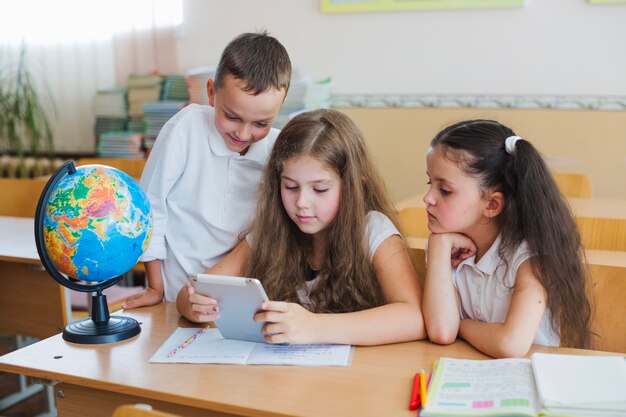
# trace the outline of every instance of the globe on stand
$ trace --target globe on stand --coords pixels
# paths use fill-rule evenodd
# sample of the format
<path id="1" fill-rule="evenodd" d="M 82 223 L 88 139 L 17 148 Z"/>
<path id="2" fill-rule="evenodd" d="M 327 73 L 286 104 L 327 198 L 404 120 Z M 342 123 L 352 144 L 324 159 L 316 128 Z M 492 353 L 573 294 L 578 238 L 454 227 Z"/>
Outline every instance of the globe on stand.
<path id="1" fill-rule="evenodd" d="M 152 233 L 152 217 L 148 198 L 135 180 L 120 170 L 102 165 L 86 165 L 77 167 L 69 160 L 55 172 L 47 183 L 40 197 L 35 216 L 35 236 L 38 253 L 45 269 L 61 285 L 76 291 L 93 293 L 91 318 L 71 323 L 64 328 L 63 337 L 66 341 L 85 344 L 106 343 L 120 341 L 137 335 L 140 331 L 139 322 L 129 317 L 110 316 L 104 290 L 117 283 L 137 262 L 149 243 Z"/>

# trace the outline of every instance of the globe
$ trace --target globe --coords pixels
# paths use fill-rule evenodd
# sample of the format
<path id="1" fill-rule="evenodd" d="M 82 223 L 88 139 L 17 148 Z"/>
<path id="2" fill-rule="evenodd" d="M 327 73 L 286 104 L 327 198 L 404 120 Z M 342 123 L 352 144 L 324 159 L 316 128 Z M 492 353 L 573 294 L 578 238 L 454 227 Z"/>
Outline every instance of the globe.
<path id="1" fill-rule="evenodd" d="M 78 343 L 107 343 L 126 339 L 140 333 L 139 322 L 129 317 L 110 316 L 104 290 L 117 283 L 137 262 L 149 243 L 152 233 L 152 216 L 147 196 L 135 180 L 120 170 L 104 165 L 88 165 L 76 167 L 69 160 L 55 172 L 47 183 L 40 197 L 35 215 L 35 238 L 39 256 L 46 271 L 60 284 L 73 290 L 92 293 L 90 318 L 71 323 L 64 329 L 63 338 L 68 341 Z"/>
<path id="2" fill-rule="evenodd" d="M 50 192 L 43 213 L 43 232 L 46 251 L 55 267 L 62 273 L 70 277 L 84 281 L 104 281 L 124 274 L 134 266 L 148 245 L 152 232 L 152 221 L 149 202 L 146 195 L 134 179 L 123 172 L 114 168 L 100 165 L 77 166 L 75 174 L 63 177 Z"/>

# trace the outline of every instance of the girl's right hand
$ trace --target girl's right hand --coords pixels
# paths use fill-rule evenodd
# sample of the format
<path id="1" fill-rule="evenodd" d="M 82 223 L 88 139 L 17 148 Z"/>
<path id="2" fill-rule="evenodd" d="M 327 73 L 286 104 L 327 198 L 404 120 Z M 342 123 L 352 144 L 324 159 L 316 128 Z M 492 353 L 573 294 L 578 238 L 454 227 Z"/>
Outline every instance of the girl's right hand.
<path id="1" fill-rule="evenodd" d="M 429 236 L 429 240 L 428 244 L 429 250 L 436 245 L 444 245 L 449 249 L 452 268 L 456 268 L 462 261 L 475 255 L 477 251 L 476 245 L 474 243 L 470 238 L 463 234 L 459 233 L 450 233 L 434 234 L 434 233 Z"/>
<path id="2" fill-rule="evenodd" d="M 219 308 L 217 300 L 197 293 L 194 288 L 190 283 L 187 283 L 186 288 L 188 303 L 188 313 L 187 318 L 198 323 L 203 323 L 217 320 L 220 316 Z"/>

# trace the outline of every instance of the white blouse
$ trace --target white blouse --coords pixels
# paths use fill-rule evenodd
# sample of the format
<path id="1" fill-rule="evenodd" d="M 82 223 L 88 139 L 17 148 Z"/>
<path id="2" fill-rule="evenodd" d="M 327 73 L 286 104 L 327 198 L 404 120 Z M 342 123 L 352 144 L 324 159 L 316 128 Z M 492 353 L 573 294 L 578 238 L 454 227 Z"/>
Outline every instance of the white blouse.
<path id="1" fill-rule="evenodd" d="M 489 323 L 503 323 L 507 316 L 516 279 L 517 270 L 523 262 L 530 258 L 531 254 L 527 246 L 526 242 L 522 242 L 508 258 L 508 267 L 498 253 L 498 249 L 500 245 L 500 237 L 498 237 L 491 247 L 479 261 L 475 263 L 475 256 L 464 260 L 453 272 L 453 282 L 459 294 L 461 302 L 461 317 Z M 559 338 L 553 330 L 550 324 L 550 312 L 546 309 L 534 339 L 533 343 L 542 345 L 553 346 L 559 346 Z"/>

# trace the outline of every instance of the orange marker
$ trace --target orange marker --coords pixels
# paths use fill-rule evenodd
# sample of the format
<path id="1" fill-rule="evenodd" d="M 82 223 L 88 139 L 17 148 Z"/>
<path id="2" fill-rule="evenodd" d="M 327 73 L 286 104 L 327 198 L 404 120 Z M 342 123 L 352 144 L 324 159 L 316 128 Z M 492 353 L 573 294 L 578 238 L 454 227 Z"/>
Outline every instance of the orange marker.
<path id="1" fill-rule="evenodd" d="M 420 382 L 420 391 L 421 403 L 422 409 L 427 403 L 427 390 L 425 370 L 420 370 L 419 374 Z"/>

